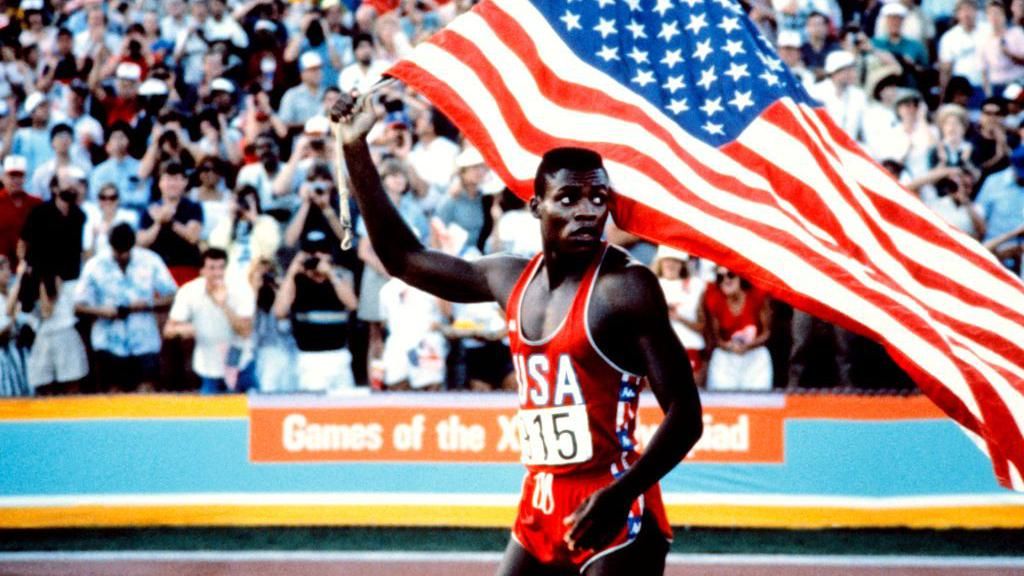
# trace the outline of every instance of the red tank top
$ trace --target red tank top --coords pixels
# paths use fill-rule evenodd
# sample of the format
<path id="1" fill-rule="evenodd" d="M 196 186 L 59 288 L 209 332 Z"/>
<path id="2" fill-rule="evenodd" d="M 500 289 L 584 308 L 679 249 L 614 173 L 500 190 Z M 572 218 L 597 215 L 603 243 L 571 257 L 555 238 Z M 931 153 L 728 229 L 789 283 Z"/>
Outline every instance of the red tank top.
<path id="1" fill-rule="evenodd" d="M 621 370 L 597 348 L 587 322 L 590 298 L 602 264 L 610 249 L 606 246 L 586 272 L 563 321 L 556 330 L 539 341 L 531 341 L 524 336 L 520 323 L 522 300 L 528 286 L 542 267 L 542 255 L 535 256 L 519 278 L 510 295 L 507 306 L 510 345 L 518 388 L 521 459 L 530 471 L 562 474 L 600 470 L 618 475 L 631 465 L 637 457 L 634 437 L 638 399 L 643 377 Z"/>

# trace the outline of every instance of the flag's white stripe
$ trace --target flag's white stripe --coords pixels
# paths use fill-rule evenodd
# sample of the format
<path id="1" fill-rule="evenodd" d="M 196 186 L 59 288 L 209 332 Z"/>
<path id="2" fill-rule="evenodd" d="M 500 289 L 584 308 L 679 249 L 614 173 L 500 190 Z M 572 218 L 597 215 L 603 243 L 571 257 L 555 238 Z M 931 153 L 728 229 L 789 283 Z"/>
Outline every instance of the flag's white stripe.
<path id="1" fill-rule="evenodd" d="M 769 138 L 776 143 L 787 138 L 792 140 L 793 154 L 779 154 L 773 160 L 821 195 L 824 201 L 833 207 L 834 212 L 846 231 L 875 257 L 875 263 L 884 271 L 892 271 L 891 276 L 911 294 L 917 297 L 932 295 L 933 291 L 921 285 L 881 246 L 875 242 L 875 237 L 864 225 L 860 217 L 854 213 L 825 175 L 819 165 L 795 138 L 786 135 L 780 128 L 760 134 L 760 129 L 773 124 L 757 121 L 752 125 L 754 137 Z M 950 349 L 960 360 L 978 370 L 993 386 L 1010 408 L 1019 431 L 1024 427 L 1024 401 L 1012 388 L 1007 381 L 968 348 L 983 347 L 987 353 L 996 354 L 980 342 L 968 344 L 969 338 L 935 318 L 931 324 L 951 343 Z M 826 150 L 822 150 L 832 165 L 832 169 L 840 173 L 856 198 L 860 197 L 862 206 L 875 220 L 881 222 L 880 216 L 871 204 L 864 199 L 860 187 L 842 172 L 837 159 Z M 959 382 L 948 382 L 946 386 L 964 402 L 977 406 L 974 390 L 965 382 L 962 387 Z M 959 299 L 933 298 L 927 303 L 932 308 L 946 306 L 945 310 L 955 314 L 958 309 L 973 308 Z M 899 302 L 922 315 L 918 302 L 900 293 Z M 1016 324 L 999 321 L 1003 328 L 1011 332 L 1010 337 L 1024 338 Z M 798 121 L 803 122 L 803 118 L 794 110 Z M 804 130 L 811 134 L 806 124 Z M 746 138 L 746 131 L 740 138 Z"/>
<path id="2" fill-rule="evenodd" d="M 750 170 L 730 156 L 722 154 L 715 148 L 689 134 L 662 111 L 605 73 L 589 65 L 570 50 L 531 3 L 514 0 L 499 0 L 493 2 L 521 25 L 536 40 L 538 56 L 547 68 L 565 81 L 588 87 L 601 92 L 613 99 L 634 106 L 642 111 L 649 120 L 663 129 L 685 150 L 705 166 L 723 176 L 735 178 L 747 187 L 763 191 L 776 197 L 783 212 L 797 221 L 822 242 L 836 244 L 831 234 L 803 216 L 790 202 L 773 194 L 771 185 L 762 175 Z M 505 69 L 499 66 L 499 70 L 505 75 Z M 644 138 L 653 138 L 649 134 Z"/>
<path id="3" fill-rule="evenodd" d="M 960 317 L 964 322 L 989 332 L 1000 330 L 1010 341 L 1024 342 L 1024 326 L 998 317 L 991 311 L 974 306 L 945 292 L 928 288 L 921 284 L 896 259 L 876 258 L 876 262 L 886 270 L 892 270 L 895 274 L 894 278 L 904 286 L 908 294 L 923 300 L 930 308 Z M 970 338 L 967 334 L 953 329 L 944 323 L 936 321 L 941 327 L 940 333 L 958 344 L 951 348 L 959 358 L 979 371 L 1006 405 L 1017 428 L 1018 436 L 1024 428 L 1024 397 L 982 357 L 994 358 L 1019 380 L 1024 372 L 1020 367 L 987 346 L 985 342 Z M 901 232 L 898 228 L 887 224 L 867 198 L 862 188 L 845 172 L 834 154 L 822 148 L 832 167 L 843 179 L 863 209 L 887 232 Z M 933 244 L 910 243 L 910 254 L 926 265 L 937 267 L 944 263 L 931 257 L 941 249 Z M 812 112 L 802 116 L 791 102 L 787 102 L 791 111 L 802 122 L 807 118 L 814 123 L 832 150 L 843 150 L 820 122 L 820 118 Z M 844 221 L 844 229 L 859 231 L 863 221 L 854 214 L 844 215 L 836 212 Z M 836 194 L 839 203 L 838 192 L 826 181 L 813 189 Z M 876 243 L 869 251 L 876 256 L 889 256 L 889 252 Z M 821 169 L 816 163 L 799 165 L 815 174 Z M 973 314 L 984 317 L 989 321 L 989 325 L 979 324 Z M 820 139 L 805 127 L 805 131 L 821 145 Z M 867 235 L 874 241 L 874 236 L 865 229 Z M 1004 442 L 1004 450 L 1013 448 Z M 901 237 L 913 236 L 902 232 Z M 955 278 L 956 282 L 963 285 L 961 279 Z M 963 395 L 952 389 L 963 399 Z"/>
<path id="4" fill-rule="evenodd" d="M 911 212 L 940 230 L 947 230 L 950 225 L 901 186 L 885 170 L 860 155 L 841 147 L 840 154 L 844 167 L 866 186 L 870 194 L 876 195 Z M 997 262 L 993 255 L 974 239 L 962 234 L 948 235 L 966 251 L 997 264 L 992 268 L 997 272 L 979 267 L 973 268 L 989 282 L 993 283 L 993 289 L 999 291 L 992 294 L 994 299 L 1012 302 L 1023 298 L 1021 281 Z M 974 266 L 966 261 L 965 266 Z M 963 258 L 959 254 L 955 258 Z M 1019 308 L 1024 309 L 1024 304 Z"/>
<path id="5" fill-rule="evenodd" d="M 470 68 L 453 55 L 435 46 L 420 46 L 415 62 L 425 71 L 460 87 L 460 96 L 476 111 L 496 105 L 494 97 Z M 966 386 L 960 373 L 946 356 L 872 304 L 871 308 L 885 317 L 885 321 L 877 321 L 872 327 L 880 333 L 901 335 L 914 341 L 908 345 L 913 352 L 908 355 L 916 359 L 925 357 L 932 358 L 932 364 L 924 363 L 936 379 L 947 382 L 952 381 Z M 529 156 L 517 143 L 512 147 L 515 137 L 500 114 L 479 113 L 478 117 L 495 142 L 505 143 L 497 150 L 512 173 L 516 173 L 512 166 L 517 160 Z M 869 280 L 863 264 L 841 254 L 825 255 L 822 245 L 801 229 L 791 230 L 782 229 L 791 236 L 798 236 L 806 249 L 815 250 L 824 258 L 846 268 L 863 280 Z M 796 285 L 803 282 L 805 287 L 800 292 L 809 296 L 826 292 L 819 289 L 822 281 L 835 287 L 827 293 L 846 289 L 816 269 L 817 283 L 806 283 L 806 276 L 792 273 L 803 261 L 787 252 L 790 260 L 794 262 L 791 266 L 778 269 L 787 271 L 791 284 Z M 729 195 L 710 187 L 694 174 L 694 182 L 686 182 L 695 192 L 702 191 L 712 196 L 707 200 L 720 206 Z M 744 229 L 742 240 L 727 238 L 720 240 L 727 245 L 760 246 L 767 242 L 764 238 L 750 233 Z M 857 296 L 857 302 L 835 307 L 841 310 L 857 310 L 860 318 L 860 309 L 869 305 L 866 300 Z M 658 194 L 665 196 L 669 205 L 684 205 L 659 185 L 655 184 Z M 717 219 L 706 224 L 702 229 L 720 232 L 725 222 Z M 691 224 L 708 216 L 701 211 L 690 209 L 694 216 L 687 220 Z M 660 211 L 679 219 L 680 213 L 661 206 Z M 536 126 L 541 131 L 551 126 L 564 127 L 565 122 L 550 122 L 542 127 Z M 965 402 L 977 419 L 981 419 L 976 404 Z M 630 193 L 634 192 L 635 182 L 628 178 L 620 181 L 630 182 Z M 758 261 L 779 261 L 773 256 Z M 732 207 L 733 212 L 744 213 L 742 208 Z M 527 167 L 522 166 L 517 172 L 527 173 Z M 650 200 L 640 194 L 646 204 L 651 205 Z M 615 179 L 615 173 L 609 164 L 609 171 Z M 888 288 L 875 284 L 884 291 L 890 292 Z M 714 155 L 721 155 L 720 151 L 714 150 Z M 783 226 L 787 223 L 785 219 L 780 219 Z M 477 102 L 485 105 L 478 108 Z M 535 160 L 528 166 L 535 166 Z M 630 169 L 633 174 L 639 173 Z"/>
<path id="6" fill-rule="evenodd" d="M 707 166 L 718 173 L 734 176 L 747 186 L 768 191 L 772 187 L 763 176 L 748 169 L 730 157 L 718 153 L 716 148 L 690 135 L 646 100 L 601 71 L 589 65 L 572 52 L 544 17 L 530 2 L 519 0 L 492 0 L 492 2 L 520 24 L 534 39 L 539 48 L 537 53 L 545 66 L 567 82 L 583 85 L 605 93 L 611 98 L 637 107 L 671 135 L 681 146 L 695 157 L 705 161 Z"/>
<path id="7" fill-rule="evenodd" d="M 992 278 L 992 282 L 985 282 L 987 273 L 979 267 L 971 264 L 958 254 L 891 224 L 883 218 L 853 174 L 847 171 L 842 163 L 842 158 L 820 147 L 822 152 L 831 160 L 833 170 L 841 176 L 860 206 L 900 249 L 921 264 L 932 269 L 945 271 L 949 281 L 967 290 L 990 294 L 1004 284 Z M 892 277 L 900 282 L 910 282 L 907 292 L 919 298 L 925 298 L 931 308 L 956 312 L 965 308 L 961 320 L 988 331 L 1004 332 L 1011 341 L 1024 342 L 1024 326 L 1001 317 L 989 309 L 976 306 L 962 298 L 955 297 L 949 292 L 928 288 L 916 280 L 896 259 L 885 262 L 898 276 Z M 820 118 L 809 109 L 798 110 L 791 101 L 786 101 L 787 106 L 794 115 L 810 119 L 833 151 L 841 153 L 845 149 L 831 135 L 821 123 Z M 1019 303 L 1018 310 L 1024 310 L 1024 291 L 1007 289 L 999 300 L 1012 310 Z M 947 236 L 953 235 L 948 225 L 943 227 Z M 888 252 L 876 243 L 871 249 Z M 808 135 L 818 140 L 809 130 Z M 978 322 L 979 318 L 984 318 L 986 322 Z"/>
<path id="8" fill-rule="evenodd" d="M 798 217 L 805 229 L 812 231 L 836 247 L 835 239 L 811 223 L 793 209 L 791 214 L 787 214 L 775 206 L 748 199 L 744 196 L 715 186 L 702 178 L 665 143 L 635 123 L 624 121 L 599 112 L 584 112 L 564 107 L 546 98 L 538 86 L 532 73 L 525 65 L 499 38 L 499 31 L 493 30 L 483 18 L 474 13 L 468 13 L 451 24 L 447 30 L 458 34 L 479 48 L 502 76 L 512 98 L 519 102 L 529 102 L 530 106 L 523 106 L 523 112 L 530 124 L 557 138 L 570 139 L 599 144 L 612 144 L 639 150 L 669 171 L 682 187 L 696 188 L 699 184 L 704 197 L 717 205 L 735 212 L 750 215 L 765 224 L 781 230 L 792 228 L 792 216 Z M 441 71 L 456 66 L 467 68 L 466 78 L 470 75 L 469 69 L 457 55 L 431 45 L 415 62 L 440 78 Z M 489 89 L 478 78 L 475 83 L 483 89 Z M 464 84 L 459 84 L 462 95 L 466 97 Z M 603 137 L 598 142 L 592 138 L 598 134 Z M 766 194 L 778 198 L 769 191 L 764 190 Z"/>
<path id="9" fill-rule="evenodd" d="M 504 164 L 509 173 L 518 180 L 532 180 L 541 158 L 520 146 L 512 132 L 504 123 L 498 103 L 488 90 L 473 90 L 473 100 L 470 106 L 487 128 L 489 136 L 493 139 L 496 149 L 501 152 Z M 464 99 L 469 100 L 464 92 L 466 85 L 483 86 L 473 71 L 447 52 L 430 43 L 422 43 L 414 52 L 409 60 L 443 82 L 460 88 L 460 94 Z M 458 64 L 449 70 L 444 67 Z M 502 129 L 497 131 L 499 121 Z"/>
<path id="10" fill-rule="evenodd" d="M 607 163 L 609 172 L 617 172 L 631 185 L 620 193 L 674 218 L 680 219 L 727 245 L 744 247 L 744 252 L 755 262 L 773 262 L 777 264 L 773 272 L 786 281 L 794 291 L 818 300 L 817 294 L 828 294 L 831 307 L 837 310 L 856 310 L 856 320 L 897 342 L 909 358 L 942 385 L 967 392 L 962 399 L 966 407 L 980 423 L 983 419 L 960 370 L 942 351 L 900 322 L 870 299 L 860 296 L 799 256 L 748 230 L 725 220 L 716 219 L 669 194 L 656 182 L 634 168 L 614 163 Z M 848 270 L 865 286 L 895 299 L 900 296 L 856 270 Z M 922 324 L 931 325 L 928 319 L 920 319 Z M 819 252 L 824 259 L 829 257 Z"/>
<path id="11" fill-rule="evenodd" d="M 499 33 L 491 28 L 483 18 L 475 14 L 468 14 L 454 22 L 449 29 L 475 44 L 488 58 L 501 73 L 514 98 L 521 102 L 530 102 L 537 105 L 523 106 L 524 112 L 534 126 L 586 126 L 589 130 L 571 130 L 554 136 L 584 140 L 591 134 L 598 133 L 611 136 L 615 143 L 625 146 L 635 146 L 645 151 L 688 184 L 700 181 L 688 166 L 680 163 L 674 152 L 647 132 L 632 123 L 622 122 L 603 115 L 576 112 L 559 107 L 548 101 L 540 92 L 531 73 L 512 51 L 498 39 Z M 761 204 L 754 204 L 756 210 L 751 210 L 751 203 L 744 206 L 722 206 L 728 209 L 747 214 L 755 214 L 765 207 Z M 779 220 L 768 219 L 758 213 L 758 219 L 777 228 L 783 226 Z M 1022 328 L 1013 323 L 1002 321 L 1004 331 Z M 900 264 L 894 262 L 892 269 L 905 272 L 903 280 L 909 278 Z M 863 233 L 874 239 L 872 232 L 864 228 Z M 576 69 L 589 66 L 581 61 Z M 945 302 L 940 305 L 951 306 L 957 302 Z M 1021 336 L 1024 341 L 1024 329 Z M 883 250 L 879 245 L 876 250 Z"/>

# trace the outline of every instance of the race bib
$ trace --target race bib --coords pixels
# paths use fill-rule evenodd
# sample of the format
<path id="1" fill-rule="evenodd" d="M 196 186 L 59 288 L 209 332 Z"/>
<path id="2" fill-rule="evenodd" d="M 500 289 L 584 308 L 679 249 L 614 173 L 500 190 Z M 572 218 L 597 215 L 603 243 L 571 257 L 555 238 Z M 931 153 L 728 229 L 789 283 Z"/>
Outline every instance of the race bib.
<path id="1" fill-rule="evenodd" d="M 593 450 L 586 405 L 566 406 L 536 409 L 522 409 L 518 412 L 521 455 L 522 464 L 529 465 L 559 466 L 585 462 L 592 458 Z"/>

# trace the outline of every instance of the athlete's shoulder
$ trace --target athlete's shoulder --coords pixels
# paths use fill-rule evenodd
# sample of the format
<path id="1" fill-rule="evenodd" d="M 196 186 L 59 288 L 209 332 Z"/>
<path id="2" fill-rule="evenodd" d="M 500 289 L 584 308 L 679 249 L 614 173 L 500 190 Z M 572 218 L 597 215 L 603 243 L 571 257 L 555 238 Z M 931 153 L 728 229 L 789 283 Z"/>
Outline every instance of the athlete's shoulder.
<path id="1" fill-rule="evenodd" d="M 512 290 L 532 259 L 521 256 L 505 253 L 496 253 L 479 258 L 473 263 L 484 275 L 496 302 L 504 308 Z"/>
<path id="2" fill-rule="evenodd" d="M 596 283 L 594 296 L 608 304 L 610 308 L 630 313 L 640 313 L 657 310 L 664 305 L 664 296 L 656 276 L 651 269 L 632 257 L 622 248 L 611 245 L 605 256 Z"/>

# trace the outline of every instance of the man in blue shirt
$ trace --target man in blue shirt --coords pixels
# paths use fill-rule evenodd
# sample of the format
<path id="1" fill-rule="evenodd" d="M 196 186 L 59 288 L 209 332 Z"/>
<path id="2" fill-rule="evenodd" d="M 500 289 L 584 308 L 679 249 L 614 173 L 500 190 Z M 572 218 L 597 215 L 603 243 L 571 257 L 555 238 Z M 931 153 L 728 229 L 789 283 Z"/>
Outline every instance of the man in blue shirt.
<path id="1" fill-rule="evenodd" d="M 469 233 L 465 246 L 481 248 L 482 235 L 485 225 L 485 210 L 480 186 L 487 172 L 487 168 L 480 153 L 474 148 L 470 147 L 462 151 L 456 159 L 458 171 L 455 184 L 448 197 L 443 200 L 438 209 L 437 215 L 446 225 L 457 224 Z"/>
<path id="2" fill-rule="evenodd" d="M 883 5 L 880 14 L 885 35 L 872 39 L 875 48 L 889 52 L 920 70 L 929 67 L 929 59 L 927 51 L 921 43 L 915 40 L 902 36 L 902 24 L 908 12 L 907 8 L 899 2 L 890 2 Z"/>
<path id="3" fill-rule="evenodd" d="M 112 126 L 109 131 L 106 148 L 109 158 L 95 167 L 90 177 L 88 199 L 95 202 L 101 188 L 111 182 L 117 187 L 123 206 L 143 212 L 149 205 L 148 187 L 140 185 L 139 172 L 139 161 L 128 155 L 130 140 L 130 127 L 122 122 Z"/>
<path id="4" fill-rule="evenodd" d="M 1024 222 L 1024 145 L 1014 150 L 1011 156 L 1011 166 L 988 177 L 974 202 L 982 212 L 986 221 L 986 233 L 983 242 L 988 242 L 1020 227 Z M 1015 247 L 1020 245 L 1020 238 L 1001 243 L 995 250 L 997 255 L 1007 250 L 1013 251 Z M 1008 266 L 1013 264 L 1004 261 Z"/>
<path id="5" fill-rule="evenodd" d="M 30 118 L 30 125 L 19 129 L 15 132 L 10 153 L 26 157 L 26 174 L 33 175 L 40 166 L 54 157 L 54 152 L 51 146 L 49 126 L 50 114 L 50 107 L 49 102 L 43 94 L 36 92 L 27 97 L 25 103 L 25 110 Z"/>
<path id="6" fill-rule="evenodd" d="M 76 312 L 97 318 L 92 327 L 91 341 L 95 351 L 100 383 L 104 391 L 111 389 L 131 391 L 141 388 L 153 388 L 159 377 L 159 354 L 162 342 L 154 310 L 169 307 L 177 287 L 162 259 L 149 250 L 135 246 L 135 233 L 128 224 L 119 224 L 111 230 L 109 239 L 111 250 L 103 252 L 86 262 L 75 293 Z"/>

